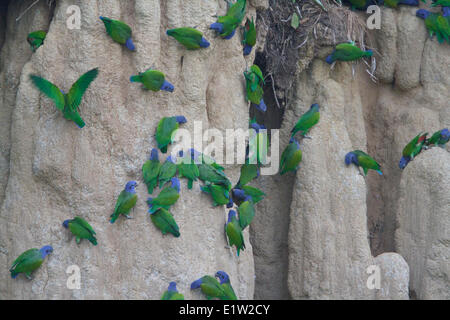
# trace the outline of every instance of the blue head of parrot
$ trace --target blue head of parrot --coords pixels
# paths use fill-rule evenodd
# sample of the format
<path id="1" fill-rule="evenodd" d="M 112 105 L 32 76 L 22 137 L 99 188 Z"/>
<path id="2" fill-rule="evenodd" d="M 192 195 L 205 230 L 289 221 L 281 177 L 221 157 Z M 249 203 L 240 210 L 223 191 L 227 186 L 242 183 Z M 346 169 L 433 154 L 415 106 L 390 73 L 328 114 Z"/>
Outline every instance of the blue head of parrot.
<path id="1" fill-rule="evenodd" d="M 126 47 L 131 51 L 135 51 L 135 46 L 132 40 L 132 38 L 128 38 L 125 44 Z"/>
<path id="2" fill-rule="evenodd" d="M 218 33 L 222 33 L 223 31 L 223 24 L 221 23 L 216 23 L 218 22 L 214 23 L 210 25 L 210 29 L 212 29 L 216 31 Z"/>
<path id="3" fill-rule="evenodd" d="M 151 161 L 157 161 L 159 160 L 158 153 L 158 149 L 154 148 L 152 148 L 150 158 Z"/>
<path id="4" fill-rule="evenodd" d="M 352 152 L 350 152 L 346 154 L 345 158 L 345 162 L 347 166 L 353 163 L 358 166 L 359 164 L 358 160 L 357 155 Z"/>
<path id="5" fill-rule="evenodd" d="M 242 201 L 243 200 L 244 200 L 246 196 L 245 195 L 245 194 L 244 190 L 240 189 L 233 189 L 233 191 L 232 192 L 234 197 Z"/>
<path id="6" fill-rule="evenodd" d="M 407 157 L 403 156 L 400 161 L 399 164 L 399 168 L 403 170 L 407 165 L 410 161 L 411 159 L 408 155 Z"/>
<path id="7" fill-rule="evenodd" d="M 68 225 L 71 220 L 69 219 L 67 220 L 65 220 L 62 225 L 67 229 L 69 225 Z"/>
<path id="8" fill-rule="evenodd" d="M 326 62 L 331 65 L 331 63 L 332 65 L 334 61 L 333 54 L 332 54 L 328 56 L 327 55 Z"/>
<path id="9" fill-rule="evenodd" d="M 295 143 L 298 151 L 299 148 L 300 150 L 300 146 L 297 140 L 293 137 L 291 137 L 289 141 L 290 145 L 291 143 Z"/>
<path id="10" fill-rule="evenodd" d="M 173 177 L 171 180 L 171 187 L 176 189 L 179 194 L 180 191 L 180 182 L 178 178 L 177 177 Z"/>
<path id="11" fill-rule="evenodd" d="M 183 158 L 184 154 L 184 151 L 182 150 L 180 150 L 178 154 L 179 157 L 182 158 Z"/>
<path id="12" fill-rule="evenodd" d="M 420 9 L 416 11 L 416 16 L 420 18 L 425 19 L 432 13 L 424 9 Z"/>
<path id="13" fill-rule="evenodd" d="M 137 186 L 137 182 L 135 181 L 130 181 L 126 184 L 125 189 L 125 191 L 132 193 L 136 193 L 135 188 Z"/>
<path id="14" fill-rule="evenodd" d="M 261 99 L 259 105 L 255 105 L 258 110 L 262 112 L 266 112 L 267 108 L 267 107 L 263 99 Z"/>
<path id="15" fill-rule="evenodd" d="M 174 86 L 171 83 L 166 80 L 164 80 L 164 82 L 160 88 L 160 90 L 171 92 L 175 91 L 174 90 Z"/>
<path id="16" fill-rule="evenodd" d="M 320 109 L 320 108 L 319 104 L 315 103 L 316 104 L 312 104 L 310 108 L 310 109 L 316 111 L 314 112 L 318 112 Z"/>
<path id="17" fill-rule="evenodd" d="M 246 195 L 244 199 L 244 202 L 248 202 L 252 201 L 252 197 L 247 195 Z"/>
<path id="18" fill-rule="evenodd" d="M 176 159 L 173 158 L 176 158 L 171 156 L 173 155 L 171 155 L 166 158 L 166 162 L 170 162 L 174 164 L 176 163 Z"/>
<path id="19" fill-rule="evenodd" d="M 191 159 L 197 164 L 201 163 L 202 159 L 199 158 L 203 155 L 202 154 L 193 148 L 190 148 L 188 151 L 188 152 L 191 156 Z"/>
<path id="20" fill-rule="evenodd" d="M 222 39 L 228 40 L 231 39 L 234 35 L 236 31 L 236 29 L 235 29 L 231 32 L 232 33 L 227 36 Z"/>
<path id="21" fill-rule="evenodd" d="M 227 205 L 225 206 L 228 208 L 232 208 L 234 204 L 232 197 L 229 197 L 229 201 Z"/>
<path id="22" fill-rule="evenodd" d="M 442 7 L 443 15 L 445 17 L 450 17 L 450 7 Z"/>
<path id="23" fill-rule="evenodd" d="M 236 211 L 234 210 L 230 210 L 228 216 L 228 223 L 230 223 L 232 221 L 233 217 L 236 217 Z"/>
<path id="24" fill-rule="evenodd" d="M 40 249 L 40 252 L 43 259 L 48 255 L 53 252 L 53 248 L 52 247 L 48 245 L 49 246 L 45 246 Z"/>
<path id="25" fill-rule="evenodd" d="M 257 123 L 253 123 L 249 126 L 256 131 L 257 134 L 261 128 L 261 126 Z"/>
<path id="26" fill-rule="evenodd" d="M 201 278 L 191 283 L 191 290 L 194 289 L 196 289 L 200 287 L 203 281 L 202 279 L 204 278 Z"/>
<path id="27" fill-rule="evenodd" d="M 178 292 L 176 285 L 176 282 L 170 282 L 169 286 L 168 287 L 168 291 L 171 292 Z"/>
<path id="28" fill-rule="evenodd" d="M 186 117 L 184 116 L 176 116 L 176 118 L 175 116 L 177 123 L 182 124 L 186 123 L 187 121 Z"/>
<path id="29" fill-rule="evenodd" d="M 370 50 L 366 50 L 365 52 L 367 57 L 368 55 L 370 58 L 373 54 L 373 51 L 369 49 Z"/>
<path id="30" fill-rule="evenodd" d="M 441 132 L 441 137 L 446 140 L 448 141 L 450 138 L 450 133 L 449 129 L 445 128 L 446 129 L 442 129 Z"/>
<path id="31" fill-rule="evenodd" d="M 199 44 L 200 46 L 200 47 L 204 48 L 208 48 L 210 45 L 210 44 L 203 36 Z"/>
<path id="32" fill-rule="evenodd" d="M 223 271 L 218 271 L 215 275 L 215 277 L 219 278 L 220 282 L 220 284 L 226 283 L 230 283 L 230 281 L 229 277 L 227 273 Z"/>
<path id="33" fill-rule="evenodd" d="M 253 47 L 247 44 L 244 47 L 243 51 L 243 55 L 246 56 L 250 54 L 252 50 Z"/>

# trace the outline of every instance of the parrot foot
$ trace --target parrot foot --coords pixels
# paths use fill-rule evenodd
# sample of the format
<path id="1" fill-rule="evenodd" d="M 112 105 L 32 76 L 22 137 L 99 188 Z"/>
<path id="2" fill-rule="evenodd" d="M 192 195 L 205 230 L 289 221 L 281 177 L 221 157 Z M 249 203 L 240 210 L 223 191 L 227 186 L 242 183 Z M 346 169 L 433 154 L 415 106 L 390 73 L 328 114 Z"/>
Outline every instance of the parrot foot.
<path id="1" fill-rule="evenodd" d="M 129 215 L 124 216 L 127 218 L 125 219 L 132 219 L 134 218 Z"/>
<path id="2" fill-rule="evenodd" d="M 231 247 L 227 245 L 228 246 L 223 247 L 226 249 L 231 249 Z"/>
<path id="3" fill-rule="evenodd" d="M 312 139 L 312 137 L 311 136 L 303 135 L 303 138 L 308 139 Z"/>
<path id="4" fill-rule="evenodd" d="M 30 275 L 26 274 L 25 275 L 28 280 L 33 280 L 33 279 Z"/>

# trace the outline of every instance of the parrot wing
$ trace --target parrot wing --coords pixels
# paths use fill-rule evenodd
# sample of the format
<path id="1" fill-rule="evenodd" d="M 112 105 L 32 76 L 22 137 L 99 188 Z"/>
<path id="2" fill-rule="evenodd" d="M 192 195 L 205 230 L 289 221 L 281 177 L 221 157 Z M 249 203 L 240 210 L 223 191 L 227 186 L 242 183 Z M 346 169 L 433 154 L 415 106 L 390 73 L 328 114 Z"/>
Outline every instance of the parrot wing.
<path id="1" fill-rule="evenodd" d="M 60 111 L 64 111 L 65 103 L 65 99 L 63 94 L 60 89 L 49 81 L 41 77 L 34 75 L 30 75 L 30 78 L 34 84 L 41 92 L 54 101 L 56 106 Z"/>

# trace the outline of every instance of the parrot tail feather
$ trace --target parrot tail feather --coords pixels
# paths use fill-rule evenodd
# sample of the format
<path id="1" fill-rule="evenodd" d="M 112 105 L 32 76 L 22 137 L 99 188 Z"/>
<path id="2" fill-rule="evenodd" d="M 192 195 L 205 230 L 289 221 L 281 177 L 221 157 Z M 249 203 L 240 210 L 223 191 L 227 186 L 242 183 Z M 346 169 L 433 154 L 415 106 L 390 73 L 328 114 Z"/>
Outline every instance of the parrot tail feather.
<path id="1" fill-rule="evenodd" d="M 131 38 L 130 38 L 126 41 L 125 45 L 129 50 L 134 51 L 135 51 L 135 46 Z"/>
<path id="2" fill-rule="evenodd" d="M 93 245 L 97 245 L 97 239 L 94 237 L 90 238 L 89 240 Z"/>
<path id="3" fill-rule="evenodd" d="M 139 75 L 135 75 L 130 77 L 130 82 L 141 82 L 141 77 Z"/>
<path id="4" fill-rule="evenodd" d="M 192 189 L 193 185 L 193 180 L 189 179 L 188 182 L 188 189 Z"/>
<path id="5" fill-rule="evenodd" d="M 223 31 L 223 24 L 221 23 L 216 23 L 218 22 L 214 23 L 210 25 L 210 29 L 212 29 L 219 33 L 222 33 Z"/>
<path id="6" fill-rule="evenodd" d="M 76 113 L 73 117 L 73 120 L 75 123 L 80 129 L 84 127 L 85 125 L 85 123 L 79 114 Z"/>

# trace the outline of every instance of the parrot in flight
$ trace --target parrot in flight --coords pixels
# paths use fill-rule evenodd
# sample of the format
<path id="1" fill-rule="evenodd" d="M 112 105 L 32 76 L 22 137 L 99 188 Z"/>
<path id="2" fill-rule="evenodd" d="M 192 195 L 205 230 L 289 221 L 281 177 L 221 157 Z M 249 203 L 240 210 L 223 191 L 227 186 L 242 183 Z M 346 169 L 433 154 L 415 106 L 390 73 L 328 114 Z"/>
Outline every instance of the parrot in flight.
<path id="1" fill-rule="evenodd" d="M 402 157 L 399 163 L 399 167 L 403 170 L 408 164 L 411 161 L 421 152 L 423 147 L 426 142 L 426 138 L 428 134 L 429 133 L 419 133 L 416 137 L 411 140 L 404 148 L 402 152 Z"/>
<path id="2" fill-rule="evenodd" d="M 162 295 L 161 300 L 184 300 L 184 295 L 179 293 L 176 286 L 176 282 L 170 282 L 169 287 L 168 285 L 168 290 L 164 292 L 163 297 Z"/>
<path id="3" fill-rule="evenodd" d="M 161 90 L 169 92 L 174 92 L 174 86 L 169 82 L 165 79 L 165 75 L 161 71 L 153 70 L 150 68 L 144 72 L 137 75 L 130 76 L 130 82 L 135 82 L 142 83 L 145 89 L 150 90 L 156 92 Z"/>
<path id="4" fill-rule="evenodd" d="M 50 246 L 45 246 L 40 249 L 33 248 L 26 251 L 21 254 L 13 263 L 9 270 L 11 274 L 11 278 L 15 279 L 20 273 L 24 273 L 26 277 L 30 280 L 32 280 L 31 273 L 37 269 L 41 266 L 46 256 L 53 252 L 53 248 Z"/>
<path id="5" fill-rule="evenodd" d="M 244 51 L 244 56 L 246 56 L 250 54 L 252 50 L 252 49 L 256 44 L 256 39 L 257 35 L 255 25 L 252 16 L 252 20 L 251 20 L 247 18 L 247 20 L 245 26 L 243 39 L 244 48 L 243 53 Z"/>
<path id="6" fill-rule="evenodd" d="M 227 208 L 231 208 L 233 205 L 233 201 L 228 188 L 222 185 L 219 185 L 207 182 L 205 185 L 200 187 L 203 192 L 209 194 L 211 194 L 213 201 L 213 206 L 226 205 L 227 205 Z"/>
<path id="7" fill-rule="evenodd" d="M 70 230 L 72 234 L 76 237 L 76 243 L 79 244 L 81 240 L 82 239 L 86 239 L 90 241 L 93 245 L 97 245 L 97 240 L 95 237 L 96 233 L 92 227 L 87 221 L 82 218 L 77 216 L 73 219 L 64 220 L 63 225 L 65 228 Z"/>
<path id="8" fill-rule="evenodd" d="M 448 128 L 446 128 L 435 132 L 429 139 L 427 139 L 425 143 L 427 146 L 434 145 L 444 148 L 444 146 L 450 139 L 450 132 Z"/>
<path id="9" fill-rule="evenodd" d="M 172 137 L 179 128 L 179 124 L 183 124 L 187 122 L 187 119 L 183 116 L 177 116 L 173 117 L 165 117 L 160 120 L 156 129 L 155 139 L 156 139 L 158 146 L 162 153 L 166 153 L 168 145 L 172 143 Z"/>
<path id="10" fill-rule="evenodd" d="M 354 61 L 364 57 L 370 57 L 374 54 L 372 50 L 368 50 L 364 51 L 352 43 L 342 43 L 337 45 L 334 51 L 326 59 L 327 64 L 332 64 L 336 61 Z"/>
<path id="11" fill-rule="evenodd" d="M 27 36 L 27 40 L 31 47 L 33 52 L 37 52 L 36 51 L 43 43 L 46 37 L 47 33 L 46 31 L 41 30 L 32 32 Z"/>
<path id="12" fill-rule="evenodd" d="M 300 132 L 301 136 L 305 138 L 311 138 L 306 135 L 314 125 L 315 125 L 319 122 L 320 118 L 320 114 L 319 110 L 320 108 L 318 104 L 313 104 L 308 111 L 303 114 L 298 121 L 291 131 L 291 137 L 294 137 L 297 132 Z"/>
<path id="13" fill-rule="evenodd" d="M 171 206 L 175 204 L 179 198 L 180 186 L 180 182 L 178 178 L 174 177 L 171 180 L 171 185 L 164 188 L 156 198 L 148 198 L 147 201 L 149 208 L 148 213 L 152 214 L 161 208 L 168 210 Z"/>
<path id="14" fill-rule="evenodd" d="M 94 68 L 81 76 L 72 86 L 68 94 L 65 93 L 55 85 L 43 78 L 35 75 L 30 75 L 30 78 L 33 83 L 40 91 L 54 102 L 56 106 L 56 108 L 60 110 L 65 118 L 74 122 L 79 128 L 83 128 L 85 124 L 78 111 L 78 108 L 81 102 L 83 96 L 90 84 L 98 75 L 98 68 Z"/>
<path id="15" fill-rule="evenodd" d="M 290 171 L 296 171 L 300 162 L 302 161 L 302 151 L 300 150 L 300 146 L 298 142 L 291 136 L 290 142 L 284 150 L 281 156 L 280 163 L 280 176 Z"/>
<path id="16" fill-rule="evenodd" d="M 181 28 L 171 29 L 167 30 L 167 35 L 172 37 L 176 39 L 180 43 L 189 50 L 193 50 L 203 48 L 209 48 L 210 44 L 203 36 L 202 32 L 199 31 L 194 28 L 183 27 L 185 28 Z"/>
<path id="17" fill-rule="evenodd" d="M 158 178 L 159 186 L 160 189 L 169 181 L 176 175 L 177 171 L 176 158 L 174 159 L 171 155 L 167 157 L 165 162 L 161 166 Z"/>
<path id="18" fill-rule="evenodd" d="M 229 245 L 231 246 L 235 246 L 237 250 L 237 256 L 239 256 L 241 250 L 245 250 L 245 244 L 243 235 L 241 227 L 238 220 L 237 219 L 236 215 L 236 211 L 232 210 L 230 210 L 228 216 L 228 220 L 226 224 L 225 229 L 228 239 Z"/>
<path id="19" fill-rule="evenodd" d="M 103 22 L 105 26 L 106 30 L 108 34 L 114 41 L 118 43 L 126 46 L 130 51 L 135 51 L 135 46 L 133 42 L 131 37 L 132 35 L 132 31 L 130 27 L 125 23 L 121 21 L 112 19 L 105 17 L 100 16 L 100 18 Z"/>
<path id="20" fill-rule="evenodd" d="M 254 104 L 258 110 L 262 112 L 266 112 L 267 108 L 263 98 L 264 93 L 263 88 L 264 82 L 264 78 L 262 72 L 258 66 L 254 64 L 250 68 L 250 70 L 244 72 L 244 76 L 246 80 L 246 92 L 247 100 Z"/>
<path id="21" fill-rule="evenodd" d="M 150 213 L 150 216 L 153 223 L 157 228 L 161 230 L 162 234 L 164 235 L 170 232 L 173 236 L 178 237 L 180 236 L 179 228 L 173 216 L 169 211 L 164 208 L 161 207 L 154 212 Z M 149 205 L 149 206 L 151 210 L 151 205 Z"/>
<path id="22" fill-rule="evenodd" d="M 151 151 L 151 155 L 149 160 L 145 162 L 142 168 L 143 178 L 144 181 L 147 186 L 149 195 L 150 194 L 152 194 L 155 187 L 157 186 L 158 182 L 158 177 L 162 166 L 160 162 L 159 161 L 158 155 L 158 151 L 155 147 Z"/>
<path id="23" fill-rule="evenodd" d="M 445 16 L 439 13 L 433 13 L 428 11 L 424 9 L 420 9 L 416 11 L 416 16 L 425 20 L 425 25 L 428 31 L 431 39 L 435 34 L 439 43 L 442 43 L 447 40 L 450 44 L 450 16 Z"/>
<path id="24" fill-rule="evenodd" d="M 241 23 L 245 16 L 246 4 L 246 0 L 237 0 L 234 4 L 229 7 L 226 15 L 218 17 L 217 22 L 210 25 L 210 29 L 214 30 L 224 39 L 229 40 L 234 36 L 236 29 Z"/>
<path id="25" fill-rule="evenodd" d="M 124 190 L 120 194 L 116 202 L 114 212 L 111 216 L 110 222 L 113 223 L 116 221 L 120 214 L 124 215 L 128 219 L 130 219 L 129 214 L 130 210 L 136 205 L 138 197 L 135 189 L 137 185 L 137 181 L 129 181 L 126 185 Z"/>
<path id="26" fill-rule="evenodd" d="M 345 158 L 345 162 L 347 166 L 351 164 L 352 163 L 359 167 L 363 168 L 364 174 L 365 175 L 367 175 L 368 170 L 370 169 L 374 170 L 380 174 L 382 176 L 382 172 L 379 164 L 370 156 L 364 152 L 359 150 L 355 150 L 346 154 Z"/>
<path id="27" fill-rule="evenodd" d="M 226 300 L 226 294 L 223 287 L 221 285 L 217 280 L 217 279 L 208 275 L 206 275 L 201 278 L 191 283 L 191 290 L 194 290 L 200 288 L 203 294 L 205 295 L 208 300 L 215 298 L 219 298 L 221 300 Z"/>
<path id="28" fill-rule="evenodd" d="M 237 300 L 237 298 L 233 288 L 230 281 L 229 277 L 227 273 L 223 271 L 218 271 L 214 276 L 220 280 L 220 284 L 222 287 L 225 294 L 225 299 L 223 300 Z"/>
<path id="29" fill-rule="evenodd" d="M 188 189 L 192 189 L 193 185 L 193 181 L 197 181 L 199 176 L 200 175 L 198 166 L 195 164 L 188 152 L 185 156 L 183 151 L 181 149 L 179 152 L 178 164 L 177 165 L 180 178 L 184 177 L 188 179 Z"/>

